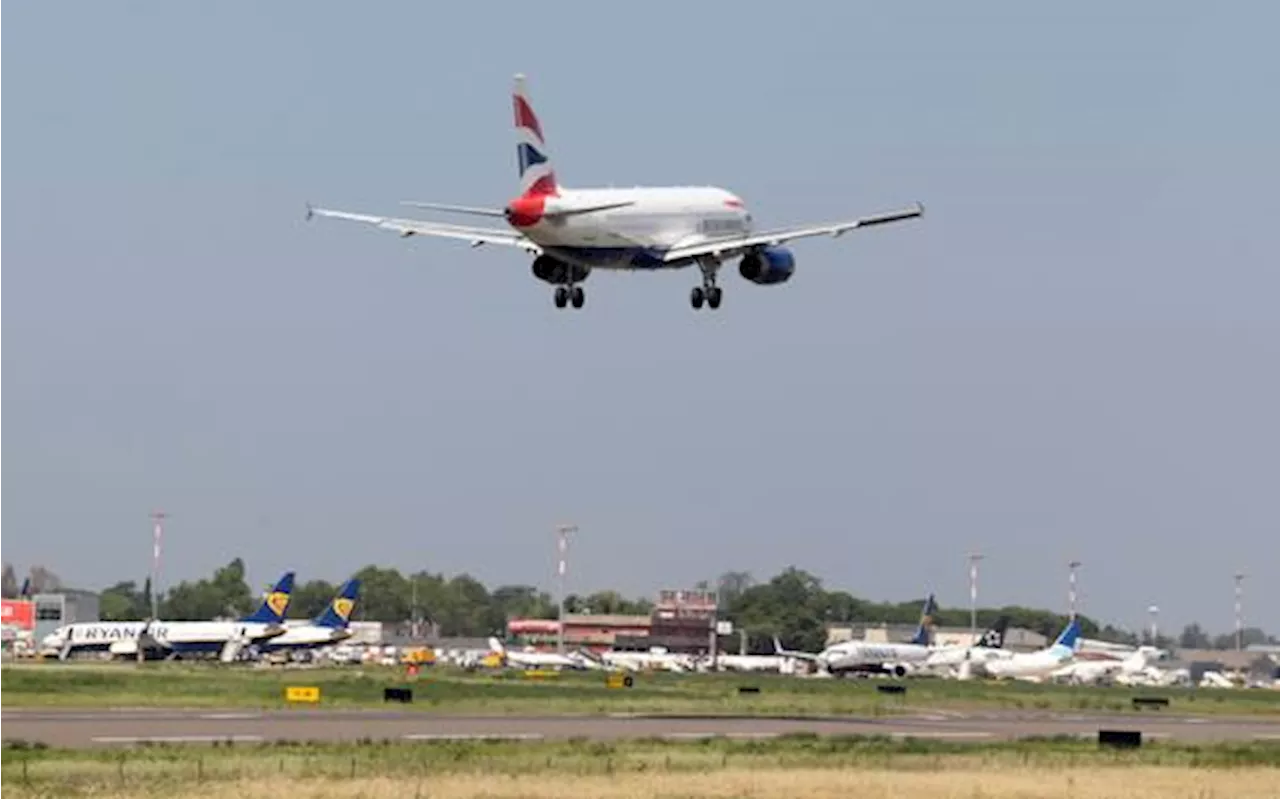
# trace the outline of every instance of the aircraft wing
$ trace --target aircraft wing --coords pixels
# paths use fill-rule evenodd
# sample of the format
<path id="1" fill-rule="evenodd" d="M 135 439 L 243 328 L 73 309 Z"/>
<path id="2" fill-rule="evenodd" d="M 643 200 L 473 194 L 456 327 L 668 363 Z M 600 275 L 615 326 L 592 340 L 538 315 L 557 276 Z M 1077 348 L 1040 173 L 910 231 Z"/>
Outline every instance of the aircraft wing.
<path id="1" fill-rule="evenodd" d="M 851 230 L 915 218 L 923 215 L 923 206 L 918 203 L 912 207 L 830 224 L 791 228 L 757 234 L 708 240 L 672 248 L 663 256 L 666 262 L 682 261 L 708 255 L 720 258 L 732 258 L 760 247 L 775 246 L 794 239 L 824 235 L 838 237 Z"/>
<path id="2" fill-rule="evenodd" d="M 419 235 L 458 239 L 467 241 L 474 247 L 486 244 L 497 244 L 516 247 L 536 255 L 542 252 L 540 247 L 516 231 L 438 223 L 419 220 L 395 218 L 312 207 L 307 205 L 307 219 L 318 216 L 361 222 L 398 233 L 403 237 Z"/>

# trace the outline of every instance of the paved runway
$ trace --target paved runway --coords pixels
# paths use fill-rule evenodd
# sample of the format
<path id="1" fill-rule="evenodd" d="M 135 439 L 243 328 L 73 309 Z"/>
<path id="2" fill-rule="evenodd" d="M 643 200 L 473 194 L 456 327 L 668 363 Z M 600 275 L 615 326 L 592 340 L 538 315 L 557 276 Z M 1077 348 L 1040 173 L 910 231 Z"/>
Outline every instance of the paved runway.
<path id="1" fill-rule="evenodd" d="M 737 738 L 766 738 L 788 733 L 807 732 L 828 735 L 881 735 L 974 741 L 1057 735 L 1096 736 L 1099 729 L 1142 730 L 1144 738 L 1196 741 L 1231 740 L 1268 740 L 1280 743 L 1280 719 L 1185 717 L 1154 713 L 1117 716 L 1081 715 L 1041 712 L 925 712 L 893 717 L 834 717 L 814 718 L 651 716 L 477 716 L 439 715 L 413 710 L 347 710 L 297 709 L 262 711 L 224 710 L 2 710 L 3 740 L 23 740 L 72 747 L 130 744 L 144 742 L 180 742 L 297 740 L 448 740 L 495 738 L 534 740 L 578 738 L 607 739 L 642 737 L 690 739 L 714 736 Z"/>

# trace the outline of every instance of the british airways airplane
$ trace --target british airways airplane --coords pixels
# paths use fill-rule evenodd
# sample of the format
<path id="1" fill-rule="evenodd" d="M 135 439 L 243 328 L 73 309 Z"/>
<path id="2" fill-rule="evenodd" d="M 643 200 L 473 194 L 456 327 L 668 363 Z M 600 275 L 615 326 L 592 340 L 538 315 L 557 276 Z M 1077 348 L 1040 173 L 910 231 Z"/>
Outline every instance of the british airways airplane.
<path id="1" fill-rule="evenodd" d="M 407 237 L 416 235 L 461 239 L 476 247 L 490 243 L 518 248 L 533 256 L 532 271 L 536 278 L 555 286 L 554 301 L 557 308 L 582 308 L 586 298 L 582 284 L 595 269 L 650 271 L 698 266 L 702 280 L 690 293 L 692 308 L 719 308 L 723 295 L 716 276 L 724 262 L 739 259 L 739 275 L 757 285 L 783 284 L 793 276 L 796 260 L 784 243 L 811 236 L 840 236 L 849 231 L 921 216 L 924 208 L 918 203 L 912 207 L 839 222 L 754 233 L 752 217 L 742 199 L 726 189 L 714 187 L 656 187 L 573 189 L 559 185 L 539 121 L 526 94 L 524 76 L 516 75 L 513 97 L 521 193 L 500 209 L 416 202 L 404 204 L 434 211 L 504 219 L 509 228 L 479 227 L 307 207 L 307 220 L 317 215 L 366 223 Z"/>

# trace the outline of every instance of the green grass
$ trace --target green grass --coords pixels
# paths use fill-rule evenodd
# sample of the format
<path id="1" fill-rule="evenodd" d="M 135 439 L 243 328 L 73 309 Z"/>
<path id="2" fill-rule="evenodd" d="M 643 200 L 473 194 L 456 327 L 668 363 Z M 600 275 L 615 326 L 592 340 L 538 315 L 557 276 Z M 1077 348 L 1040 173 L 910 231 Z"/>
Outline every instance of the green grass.
<path id="1" fill-rule="evenodd" d="M 319 686 L 322 706 L 349 708 L 381 705 L 383 687 L 408 685 L 414 688 L 414 703 L 404 707 L 426 712 L 577 714 L 623 713 L 797 715 L 880 715 L 920 709 L 991 709 L 1096 712 L 1144 712 L 1280 716 L 1280 692 L 1255 689 L 1138 689 L 947 681 L 932 679 L 906 680 L 907 698 L 880 695 L 875 689 L 883 680 L 807 680 L 776 675 L 636 675 L 632 689 L 608 689 L 602 673 L 571 673 L 547 680 L 527 679 L 518 672 L 493 675 L 427 668 L 416 678 L 407 678 L 401 669 L 378 667 L 295 669 L 262 669 L 216 664 L 66 664 L 38 663 L 6 666 L 0 674 L 0 694 L 4 707 L 170 707 L 267 708 L 280 706 L 285 685 Z M 1143 695 L 1168 696 L 1171 705 L 1164 711 L 1132 711 L 1131 697 Z M 738 694 L 739 686 L 759 686 L 759 694 Z"/>

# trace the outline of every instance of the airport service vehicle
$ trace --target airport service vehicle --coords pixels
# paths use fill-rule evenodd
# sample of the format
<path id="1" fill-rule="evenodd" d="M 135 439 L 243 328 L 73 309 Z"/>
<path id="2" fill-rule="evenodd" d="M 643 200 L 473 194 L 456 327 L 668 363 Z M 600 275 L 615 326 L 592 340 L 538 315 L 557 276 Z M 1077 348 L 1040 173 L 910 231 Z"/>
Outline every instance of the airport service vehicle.
<path id="1" fill-rule="evenodd" d="M 554 287 L 554 306 L 582 308 L 586 300 L 582 284 L 596 270 L 659 271 L 697 266 L 702 281 L 690 291 L 691 307 L 719 309 L 724 295 L 716 277 L 723 264 L 738 258 L 738 274 L 755 285 L 779 285 L 791 279 L 797 264 L 786 242 L 816 236 L 838 237 L 850 231 L 916 218 L 923 214 L 922 204 L 848 220 L 756 232 L 752 216 L 743 200 L 731 191 L 713 186 L 610 188 L 570 188 L 559 184 L 540 123 L 528 99 L 523 76 L 516 75 L 513 95 L 520 193 L 500 208 L 417 202 L 405 203 L 425 210 L 505 220 L 507 227 L 479 227 L 351 212 L 307 206 L 307 220 L 317 216 L 360 222 L 407 237 L 427 236 L 459 239 L 475 247 L 489 244 L 514 247 L 532 256 L 532 275 Z"/>
<path id="2" fill-rule="evenodd" d="M 284 619 L 291 597 L 295 572 L 285 573 L 265 597 L 255 612 L 238 620 L 218 621 L 171 621 L 155 620 L 116 622 L 77 622 L 57 628 L 42 641 L 42 652 L 56 655 L 63 660 L 80 651 L 105 651 L 114 656 L 136 656 L 141 649 L 143 656 L 180 657 L 184 655 L 218 653 L 221 660 L 230 662 L 245 646 L 254 646 L 285 633 Z"/>

